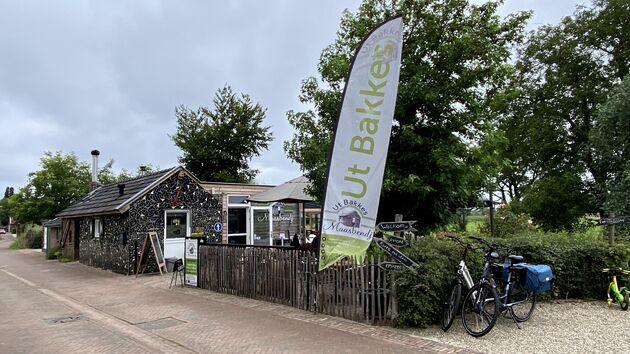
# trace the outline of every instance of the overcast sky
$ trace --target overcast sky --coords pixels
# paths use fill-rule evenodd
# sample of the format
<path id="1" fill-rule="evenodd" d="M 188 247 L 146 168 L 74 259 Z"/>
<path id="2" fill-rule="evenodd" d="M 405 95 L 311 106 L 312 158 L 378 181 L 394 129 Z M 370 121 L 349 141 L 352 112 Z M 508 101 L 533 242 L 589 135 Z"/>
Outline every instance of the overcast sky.
<path id="1" fill-rule="evenodd" d="M 299 167 L 286 157 L 282 148 L 283 142 L 290 139 L 292 129 L 286 120 L 286 112 L 291 109 L 304 110 L 298 99 L 301 80 L 317 75 L 316 66 L 322 49 L 333 42 L 343 9 L 357 10 L 360 1 L 325 0 L 209 1 L 104 1 L 50 1 L 0 0 L 0 192 L 7 186 L 21 187 L 26 184 L 28 173 L 39 169 L 39 161 L 45 151 L 75 152 L 81 160 L 90 161 L 91 149 L 100 149 L 102 163 L 112 157 L 116 171 L 122 168 L 134 171 L 139 164 L 150 164 L 166 168 L 177 165 L 179 152 L 167 135 L 175 132 L 174 108 L 181 104 L 189 107 L 210 106 L 213 94 L 226 83 L 268 108 L 266 124 L 271 126 L 275 138 L 269 150 L 251 162 L 251 166 L 260 170 L 257 183 L 278 184 L 300 175 Z M 580 0 L 507 0 L 501 14 L 527 9 L 536 11 L 529 28 L 546 23 L 555 23 L 563 16 L 571 14 Z"/>

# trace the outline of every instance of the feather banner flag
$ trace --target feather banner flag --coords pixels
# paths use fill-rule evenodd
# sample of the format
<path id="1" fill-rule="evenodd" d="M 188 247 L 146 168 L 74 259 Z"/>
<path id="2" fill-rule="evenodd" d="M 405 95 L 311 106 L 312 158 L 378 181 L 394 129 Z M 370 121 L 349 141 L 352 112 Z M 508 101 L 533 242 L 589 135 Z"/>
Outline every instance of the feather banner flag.
<path id="1" fill-rule="evenodd" d="M 356 51 L 345 86 L 341 107 L 335 130 L 329 159 L 324 198 L 318 269 L 323 270 L 344 257 L 363 258 L 373 237 L 390 137 L 397 94 L 402 51 L 403 23 L 400 16 L 391 18 L 378 26 L 364 39 Z"/>

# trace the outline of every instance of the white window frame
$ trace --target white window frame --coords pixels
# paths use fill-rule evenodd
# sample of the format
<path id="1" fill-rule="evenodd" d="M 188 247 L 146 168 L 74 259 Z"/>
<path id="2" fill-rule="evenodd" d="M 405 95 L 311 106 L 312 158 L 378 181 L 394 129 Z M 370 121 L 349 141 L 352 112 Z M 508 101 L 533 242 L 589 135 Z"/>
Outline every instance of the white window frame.
<path id="1" fill-rule="evenodd" d="M 246 240 L 246 244 L 249 244 L 250 238 L 249 236 L 250 232 L 250 210 L 251 204 L 249 201 L 246 203 L 230 204 L 230 197 L 242 197 L 249 198 L 249 195 L 241 194 L 227 194 L 227 206 L 228 206 L 226 218 L 226 231 L 227 241 L 229 244 L 229 238 L 234 237 L 245 236 Z M 245 209 L 246 228 L 244 233 L 237 233 L 229 234 L 229 209 Z"/>
<path id="2" fill-rule="evenodd" d="M 186 237 L 190 237 L 192 228 L 191 221 L 191 210 L 185 209 L 166 209 L 164 213 L 164 221 L 163 240 L 165 241 L 167 240 L 166 236 L 166 232 L 167 218 L 168 214 L 186 214 L 186 223 L 187 225 L 186 230 L 186 234 L 182 239 Z"/>
<path id="3" fill-rule="evenodd" d="M 93 220 L 93 227 L 92 225 L 93 231 L 93 236 L 95 239 L 99 239 L 101 234 L 102 234 L 102 222 L 100 217 L 94 217 Z"/>

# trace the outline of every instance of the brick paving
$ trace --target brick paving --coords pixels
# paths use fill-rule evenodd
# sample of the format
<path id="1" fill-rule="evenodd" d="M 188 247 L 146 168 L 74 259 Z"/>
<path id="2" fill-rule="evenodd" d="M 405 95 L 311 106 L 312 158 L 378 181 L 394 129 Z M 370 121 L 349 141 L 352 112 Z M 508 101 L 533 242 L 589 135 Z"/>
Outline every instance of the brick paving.
<path id="1" fill-rule="evenodd" d="M 170 276 L 143 275 L 137 278 L 120 275 L 79 264 L 44 260 L 42 253 L 32 250 L 8 251 L 8 240 L 0 240 L 0 353 L 188 353 L 192 352 L 205 353 L 348 353 L 353 352 L 376 353 L 462 353 L 471 351 L 424 339 L 389 327 L 376 327 L 328 316 L 314 314 L 285 306 L 192 288 L 168 288 Z"/>

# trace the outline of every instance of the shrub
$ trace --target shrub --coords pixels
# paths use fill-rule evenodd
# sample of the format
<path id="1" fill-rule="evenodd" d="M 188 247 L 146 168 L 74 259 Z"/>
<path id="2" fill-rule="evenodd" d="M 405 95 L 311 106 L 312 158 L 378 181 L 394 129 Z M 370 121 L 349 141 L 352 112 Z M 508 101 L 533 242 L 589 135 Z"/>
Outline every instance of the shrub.
<path id="1" fill-rule="evenodd" d="M 628 269 L 630 258 L 630 245 L 626 243 L 620 243 L 610 248 L 600 237 L 594 237 L 586 233 L 525 233 L 509 239 L 504 242 L 510 249 L 512 253 L 524 256 L 527 262 L 532 263 L 548 264 L 552 267 L 555 277 L 551 296 L 565 298 L 595 299 L 604 297 L 607 280 L 600 270 L 609 267 L 621 267 Z"/>
<path id="2" fill-rule="evenodd" d="M 36 248 L 42 248 L 43 230 L 42 226 L 38 225 L 26 225 L 19 230 L 15 241 L 11 244 L 10 248 L 13 249 Z"/>
<path id="3" fill-rule="evenodd" d="M 397 293 L 399 308 L 399 325 L 404 325 L 425 327 L 431 324 L 439 322 L 443 305 L 447 295 L 450 291 L 450 286 L 455 274 L 455 268 L 461 258 L 463 249 L 457 243 L 428 236 L 414 243 L 404 252 L 419 265 L 415 270 L 401 272 L 396 278 L 396 283 L 398 287 Z M 467 261 L 471 269 L 480 269 L 481 256 L 473 251 Z"/>
<path id="4" fill-rule="evenodd" d="M 522 213 L 517 213 L 508 208 L 502 208 L 497 210 L 493 218 L 494 230 L 494 236 L 500 238 L 526 231 L 534 231 L 535 227 L 531 224 L 529 215 Z M 490 220 L 489 216 L 486 216 L 485 221 L 480 227 L 479 231 L 483 234 L 490 235 Z"/>
<path id="5" fill-rule="evenodd" d="M 56 246 L 50 250 L 47 256 L 47 259 L 59 259 L 61 256 L 62 255 L 61 248 L 60 246 Z"/>
<path id="6" fill-rule="evenodd" d="M 508 246 L 513 254 L 521 254 L 528 263 L 548 264 L 552 267 L 555 277 L 552 290 L 543 297 L 578 298 L 603 298 L 608 281 L 601 272 L 602 268 L 619 266 L 628 269 L 630 258 L 630 244 L 622 243 L 609 248 L 600 236 L 587 233 L 546 233 L 527 230 L 509 238 L 495 238 L 495 242 Z M 442 307 L 450 291 L 451 282 L 455 274 L 455 269 L 462 256 L 462 248 L 456 243 L 446 239 L 431 237 L 425 237 L 412 245 L 404 252 L 419 265 L 415 270 L 400 272 L 396 279 L 399 308 L 399 325 L 425 327 L 440 322 Z M 483 252 L 471 252 L 466 261 L 474 279 L 479 279 L 483 262 Z"/>

